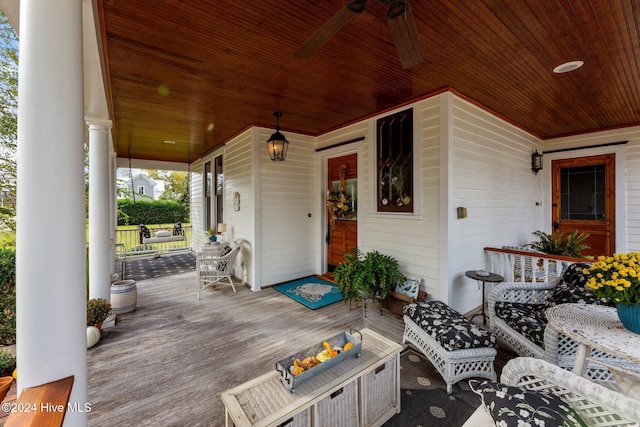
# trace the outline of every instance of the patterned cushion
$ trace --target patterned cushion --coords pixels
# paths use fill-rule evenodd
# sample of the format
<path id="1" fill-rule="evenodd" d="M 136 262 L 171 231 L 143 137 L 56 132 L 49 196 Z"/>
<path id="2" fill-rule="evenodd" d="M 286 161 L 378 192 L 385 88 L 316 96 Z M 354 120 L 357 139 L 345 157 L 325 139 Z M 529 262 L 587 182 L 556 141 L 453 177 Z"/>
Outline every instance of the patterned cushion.
<path id="1" fill-rule="evenodd" d="M 151 238 L 150 231 L 144 224 L 140 224 L 140 231 L 145 238 Z"/>
<path id="2" fill-rule="evenodd" d="M 495 422 L 496 426 L 505 427 L 523 427 L 527 426 L 562 427 L 587 426 L 586 424 L 564 399 L 559 396 L 542 392 L 526 390 L 500 383 L 486 381 L 470 380 L 469 384 L 472 390 L 481 396 L 483 404 Z"/>
<path id="3" fill-rule="evenodd" d="M 417 277 L 404 276 L 404 280 L 396 285 L 395 291 L 397 294 L 401 294 L 411 298 L 414 300 L 417 298 L 418 293 L 421 279 Z"/>
<path id="4" fill-rule="evenodd" d="M 533 343 L 544 349 L 544 331 L 547 324 L 547 320 L 544 314 L 547 306 L 543 304 L 529 304 L 498 301 L 495 305 L 496 316 L 506 322 L 508 326 L 521 334 Z"/>
<path id="5" fill-rule="evenodd" d="M 494 336 L 489 332 L 484 330 L 467 319 L 462 315 L 447 305 L 439 301 L 430 301 L 419 303 L 412 303 L 404 306 L 404 314 L 409 317 L 445 349 L 450 351 L 468 348 L 473 348 L 496 347 L 496 341 Z"/>
<path id="6" fill-rule="evenodd" d="M 582 271 L 590 265 L 586 263 L 574 263 L 569 266 L 563 274 L 552 294 L 547 302 L 547 306 L 550 307 L 560 304 L 567 303 L 573 303 L 594 304 L 599 302 L 592 290 L 586 287 L 587 276 Z"/>

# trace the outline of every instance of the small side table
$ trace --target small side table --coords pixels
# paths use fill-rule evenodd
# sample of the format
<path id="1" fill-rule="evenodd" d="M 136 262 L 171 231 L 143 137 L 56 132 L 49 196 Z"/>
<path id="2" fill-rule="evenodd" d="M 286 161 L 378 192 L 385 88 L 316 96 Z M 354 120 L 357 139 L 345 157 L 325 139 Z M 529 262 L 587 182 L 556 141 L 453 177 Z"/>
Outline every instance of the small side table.
<path id="1" fill-rule="evenodd" d="M 466 271 L 465 274 L 466 276 L 482 283 L 482 307 L 481 312 L 476 314 L 472 316 L 470 320 L 477 316 L 482 315 L 483 317 L 483 325 L 486 325 L 485 299 L 485 283 L 487 282 L 496 283 L 501 282 L 504 280 L 503 276 L 493 273 L 489 273 L 488 275 L 484 275 L 478 274 L 478 271 L 475 270 L 471 271 Z"/>

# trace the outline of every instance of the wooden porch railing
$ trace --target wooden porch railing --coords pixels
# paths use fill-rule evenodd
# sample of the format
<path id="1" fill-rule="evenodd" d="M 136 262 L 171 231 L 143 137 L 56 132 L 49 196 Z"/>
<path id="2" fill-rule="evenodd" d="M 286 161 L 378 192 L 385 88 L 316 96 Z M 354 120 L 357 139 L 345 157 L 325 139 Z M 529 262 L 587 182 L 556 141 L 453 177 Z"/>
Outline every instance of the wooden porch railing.
<path id="1" fill-rule="evenodd" d="M 182 227 L 185 236 L 184 240 L 147 244 L 140 244 L 140 228 L 128 229 L 116 229 L 116 246 L 119 257 L 143 254 L 159 252 L 164 252 L 188 249 L 191 247 L 191 241 L 192 225 L 182 226 Z M 148 227 L 153 237 L 158 230 L 165 230 L 172 231 L 172 226 L 160 227 Z"/>
<path id="2" fill-rule="evenodd" d="M 554 280 L 565 270 L 568 265 L 578 262 L 591 262 L 587 259 L 545 254 L 543 253 L 529 251 L 522 248 L 510 247 L 497 248 L 489 247 L 484 248 L 486 256 L 486 270 L 502 275 L 506 282 L 545 282 Z"/>

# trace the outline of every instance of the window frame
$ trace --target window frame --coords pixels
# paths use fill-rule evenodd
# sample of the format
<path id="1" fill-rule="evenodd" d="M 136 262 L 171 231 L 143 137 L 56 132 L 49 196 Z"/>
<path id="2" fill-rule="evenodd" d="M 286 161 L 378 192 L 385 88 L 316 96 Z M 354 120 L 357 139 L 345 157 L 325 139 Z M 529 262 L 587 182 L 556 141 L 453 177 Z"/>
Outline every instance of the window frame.
<path id="1" fill-rule="evenodd" d="M 210 228 L 211 219 L 212 215 L 212 188 L 213 184 L 212 177 L 212 160 L 208 160 L 203 163 L 202 183 L 203 187 L 202 191 L 203 199 L 203 230 L 206 231 Z"/>
<path id="2" fill-rule="evenodd" d="M 374 208 L 375 212 L 383 214 L 404 214 L 412 215 L 416 212 L 416 196 L 417 192 L 416 171 L 416 120 L 414 106 L 395 111 L 379 117 L 375 118 L 374 123 L 375 146 L 372 147 L 373 155 L 372 165 L 374 180 L 374 191 L 372 191 Z M 383 200 L 387 200 L 380 192 L 382 191 L 381 182 L 381 175 L 383 174 L 380 154 L 379 152 L 382 147 L 381 136 L 380 130 L 382 121 L 392 121 L 401 116 L 408 117 L 411 122 L 411 128 L 406 134 L 410 140 L 401 142 L 401 147 L 406 144 L 410 144 L 411 153 L 405 156 L 409 159 L 404 165 L 405 168 L 408 162 L 409 169 L 409 180 L 411 188 L 408 196 L 410 199 L 410 204 L 390 205 L 385 204 Z M 403 157 L 400 149 L 395 158 Z"/>

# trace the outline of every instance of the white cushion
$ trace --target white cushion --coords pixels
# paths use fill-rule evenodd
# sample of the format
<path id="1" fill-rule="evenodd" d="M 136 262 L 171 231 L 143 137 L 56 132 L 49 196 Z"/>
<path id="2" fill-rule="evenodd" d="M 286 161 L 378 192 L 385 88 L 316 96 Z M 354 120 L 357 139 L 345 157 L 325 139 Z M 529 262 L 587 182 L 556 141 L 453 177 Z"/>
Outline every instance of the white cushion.
<path id="1" fill-rule="evenodd" d="M 400 283 L 396 286 L 395 293 L 404 295 L 411 298 L 415 300 L 417 297 L 420 285 L 421 279 L 420 277 L 405 276 L 404 281 Z"/>
<path id="2" fill-rule="evenodd" d="M 160 230 L 155 233 L 155 236 L 160 238 L 161 237 L 171 237 L 171 232 L 167 230 Z"/>

